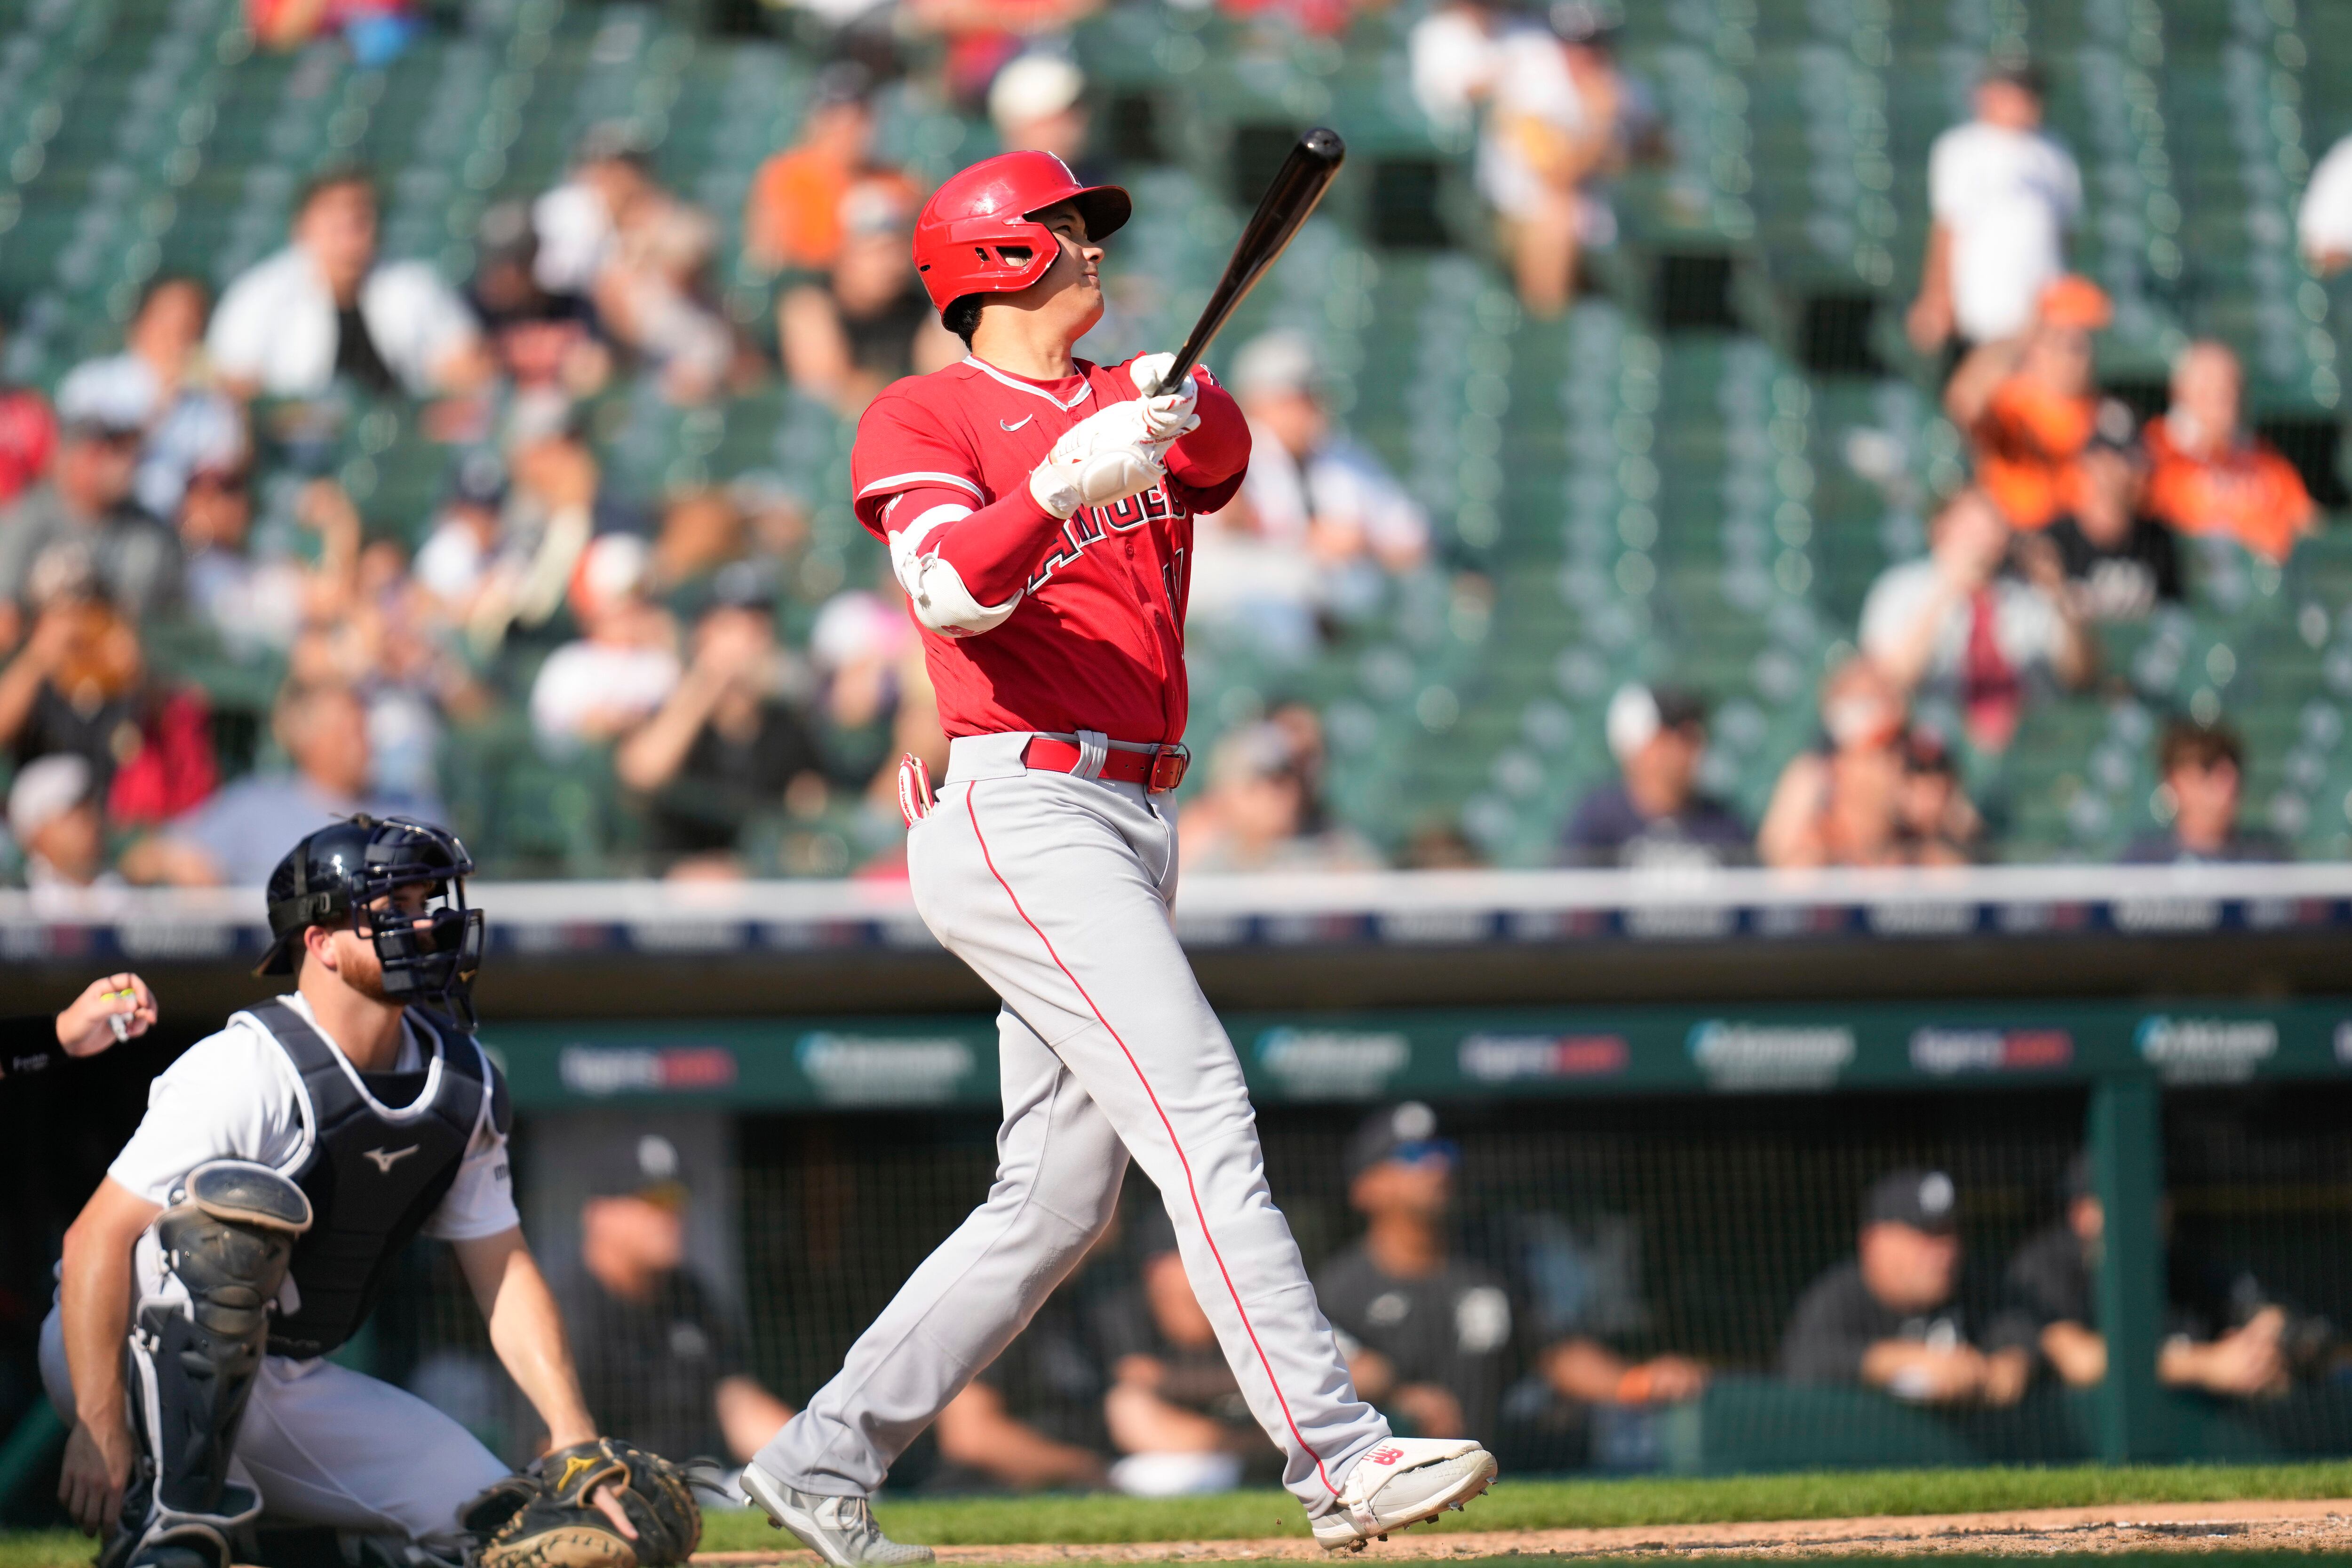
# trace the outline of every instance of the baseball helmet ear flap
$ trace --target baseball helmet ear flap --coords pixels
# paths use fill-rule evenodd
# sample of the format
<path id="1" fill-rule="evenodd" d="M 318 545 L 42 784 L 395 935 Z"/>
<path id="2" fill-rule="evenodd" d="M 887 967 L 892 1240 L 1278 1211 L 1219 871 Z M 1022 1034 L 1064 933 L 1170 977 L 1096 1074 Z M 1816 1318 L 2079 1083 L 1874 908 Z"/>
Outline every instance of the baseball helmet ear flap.
<path id="1" fill-rule="evenodd" d="M 1117 186 L 1083 186 L 1059 157 L 1026 150 L 983 160 L 950 177 L 925 204 L 915 224 L 912 257 L 934 306 L 943 311 L 954 299 L 971 294 L 1014 292 L 1042 279 L 1060 252 L 1059 240 L 1035 214 L 1068 202 L 1077 207 L 1091 240 L 1098 241 L 1127 224 L 1133 207 L 1127 192 Z"/>

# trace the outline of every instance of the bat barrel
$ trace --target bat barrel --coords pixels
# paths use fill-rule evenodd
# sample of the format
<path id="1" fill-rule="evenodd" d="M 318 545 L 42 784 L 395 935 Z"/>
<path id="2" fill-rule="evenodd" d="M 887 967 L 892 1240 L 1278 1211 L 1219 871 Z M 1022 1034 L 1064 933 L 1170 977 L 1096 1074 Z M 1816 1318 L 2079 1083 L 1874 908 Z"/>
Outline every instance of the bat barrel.
<path id="1" fill-rule="evenodd" d="M 1194 367 L 1209 343 L 1265 271 L 1273 264 L 1318 203 L 1345 159 L 1345 142 L 1337 131 L 1320 126 L 1305 132 L 1292 148 L 1245 226 L 1223 274 L 1160 387 L 1175 386 Z"/>

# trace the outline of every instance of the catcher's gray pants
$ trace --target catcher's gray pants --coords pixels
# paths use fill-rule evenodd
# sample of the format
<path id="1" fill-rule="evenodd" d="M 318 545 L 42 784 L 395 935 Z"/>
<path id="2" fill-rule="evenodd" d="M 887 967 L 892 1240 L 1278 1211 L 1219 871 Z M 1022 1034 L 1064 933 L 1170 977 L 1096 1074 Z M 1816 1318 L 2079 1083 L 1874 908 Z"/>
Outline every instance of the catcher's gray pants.
<path id="1" fill-rule="evenodd" d="M 455 1511 L 510 1469 L 459 1424 L 413 1394 L 328 1360 L 263 1356 L 231 1457 L 230 1477 L 259 1493 L 265 1521 L 309 1523 L 405 1539 L 454 1549 L 463 1539 Z M 71 1426 L 75 1408 L 58 1311 L 54 1305 L 41 1331 L 40 1364 L 47 1394 L 62 1419 Z M 184 1289 L 163 1264 L 152 1227 L 134 1249 L 134 1287 L 142 1301 L 165 1299 Z"/>
<path id="2" fill-rule="evenodd" d="M 986 1200 L 919 1269 L 849 1353 L 843 1368 L 758 1456 L 759 1467 L 793 1487 L 818 1495 L 870 1495 L 905 1448 L 1026 1323 L 1111 1221 L 1129 1154 L 1164 1196 L 1189 1277 L 1256 1418 L 1286 1457 L 1285 1482 L 1315 1516 L 1328 1511 L 1356 1457 L 1389 1437 L 1385 1420 L 1357 1395 L 1285 1218 L 1272 1201 L 1241 1066 L 1173 935 L 1168 914 L 1176 881 L 1172 803 L 1133 787 L 1025 768 L 1018 759 L 1026 734 L 956 739 L 938 807 L 909 833 L 909 868 L 916 905 L 932 932 L 999 992 L 1003 1117 L 997 1178 Z"/>

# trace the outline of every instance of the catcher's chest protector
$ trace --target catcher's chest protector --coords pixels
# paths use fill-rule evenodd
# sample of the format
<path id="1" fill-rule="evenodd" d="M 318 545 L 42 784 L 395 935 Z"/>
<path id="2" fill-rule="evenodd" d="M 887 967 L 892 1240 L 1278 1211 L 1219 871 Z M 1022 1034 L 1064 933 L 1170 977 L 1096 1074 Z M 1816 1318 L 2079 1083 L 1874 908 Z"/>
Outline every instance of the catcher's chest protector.
<path id="1" fill-rule="evenodd" d="M 332 1351 L 355 1334 L 379 1300 L 402 1250 L 451 1188 L 495 1080 L 477 1043 L 452 1024 L 414 1006 L 407 1010 L 428 1045 L 424 1072 L 361 1074 L 290 1007 L 276 999 L 247 1009 L 288 1055 L 298 1074 L 310 1142 L 300 1162 L 285 1171 L 310 1200 L 315 1218 L 310 1229 L 295 1247 L 290 1268 L 297 1309 L 272 1320 L 268 1349 L 273 1354 L 309 1359 Z"/>

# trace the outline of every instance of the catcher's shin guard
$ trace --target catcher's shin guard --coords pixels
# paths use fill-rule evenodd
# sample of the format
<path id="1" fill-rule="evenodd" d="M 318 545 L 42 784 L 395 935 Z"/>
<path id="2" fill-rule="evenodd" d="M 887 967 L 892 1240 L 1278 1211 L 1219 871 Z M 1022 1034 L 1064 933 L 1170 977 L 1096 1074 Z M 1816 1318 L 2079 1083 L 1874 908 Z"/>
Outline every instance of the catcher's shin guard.
<path id="1" fill-rule="evenodd" d="M 258 1516 L 260 1499 L 230 1480 L 230 1458 L 266 1344 L 269 1310 L 286 1279 L 294 1242 L 311 1225 L 310 1203 L 293 1183 L 268 1166 L 239 1161 L 215 1161 L 197 1167 L 185 1178 L 180 1197 L 152 1226 L 165 1276 L 160 1290 L 139 1301 L 126 1349 L 126 1385 L 142 1458 L 125 1500 L 121 1530 L 101 1558 L 102 1567 L 199 1568 L 230 1563 L 229 1535 Z"/>

